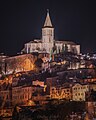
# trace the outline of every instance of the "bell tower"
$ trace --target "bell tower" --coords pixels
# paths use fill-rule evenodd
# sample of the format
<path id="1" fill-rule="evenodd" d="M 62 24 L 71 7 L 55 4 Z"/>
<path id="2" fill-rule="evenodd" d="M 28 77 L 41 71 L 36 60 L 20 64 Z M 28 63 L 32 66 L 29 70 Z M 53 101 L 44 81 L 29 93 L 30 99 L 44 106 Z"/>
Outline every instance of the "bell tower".
<path id="1" fill-rule="evenodd" d="M 49 14 L 49 10 L 47 10 L 47 14 L 44 25 L 42 29 L 42 40 L 43 48 L 46 49 L 46 52 L 50 53 L 51 50 L 54 44 L 54 28 L 53 28 Z"/>

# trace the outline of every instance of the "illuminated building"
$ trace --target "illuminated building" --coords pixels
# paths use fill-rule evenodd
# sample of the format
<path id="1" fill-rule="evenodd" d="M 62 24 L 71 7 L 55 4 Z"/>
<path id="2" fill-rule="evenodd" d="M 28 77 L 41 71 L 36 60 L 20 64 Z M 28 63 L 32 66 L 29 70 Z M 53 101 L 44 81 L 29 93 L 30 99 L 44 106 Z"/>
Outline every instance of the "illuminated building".
<path id="1" fill-rule="evenodd" d="M 87 94 L 85 93 L 89 91 L 89 85 L 85 84 L 81 84 L 77 83 L 74 85 L 73 84 L 72 91 L 72 100 L 75 101 L 85 101 L 86 97 L 85 95 Z"/>
<path id="2" fill-rule="evenodd" d="M 50 87 L 50 98 L 55 99 L 63 99 L 70 100 L 71 98 L 71 89 L 68 87 Z"/>
<path id="3" fill-rule="evenodd" d="M 91 90 L 92 90 L 96 91 L 96 83 L 92 82 L 94 83 L 89 83 L 90 89 Z"/>
<path id="4" fill-rule="evenodd" d="M 5 74 L 11 74 L 19 72 L 24 72 L 34 70 L 40 69 L 40 67 L 43 69 L 43 68 L 46 69 L 48 68 L 48 64 L 49 56 L 47 53 L 38 53 L 40 54 L 36 53 L 31 53 L 33 54 L 22 54 L 10 57 L 4 57 L 3 59 L 3 56 L 1 60 L 0 58 L 0 65 L 1 75 L 2 73 Z M 36 64 L 34 64 L 39 62 L 41 64 L 39 64 L 40 66 L 41 67 L 36 66 Z"/>
<path id="5" fill-rule="evenodd" d="M 47 14 L 46 19 L 44 25 L 42 29 L 42 37 L 39 41 L 39 39 L 35 39 L 34 41 L 30 41 L 30 42 L 25 44 L 24 49 L 23 48 L 22 52 L 27 53 L 37 52 L 42 53 L 46 53 L 53 54 L 62 52 L 66 51 L 71 52 L 78 54 L 80 53 L 80 45 L 78 45 L 75 43 L 71 41 L 57 40 L 54 39 L 54 28 L 51 22 L 50 16 L 49 15 L 49 11 L 47 11 Z"/>
<path id="6" fill-rule="evenodd" d="M 44 87 L 44 82 L 43 81 L 35 80 L 36 81 L 32 81 L 32 84 L 36 86 L 39 86 L 37 85 Z"/>
<path id="7" fill-rule="evenodd" d="M 30 98 L 31 100 L 33 90 L 34 88 L 32 90 L 32 86 L 14 86 L 16 87 L 12 87 L 12 105 L 21 104 L 26 104 L 26 103 Z"/>
<path id="8" fill-rule="evenodd" d="M 96 102 L 92 102 L 94 101 L 90 102 L 86 102 L 86 109 L 87 111 L 86 116 L 84 120 L 95 120 L 96 118 Z"/>
<path id="9" fill-rule="evenodd" d="M 5 74 L 10 74 L 18 72 L 27 71 L 33 70 L 34 68 L 34 64 L 33 66 L 34 63 L 37 59 L 37 57 L 31 54 L 22 54 L 24 55 L 19 55 L 5 58 L 2 63 L 2 60 L 1 59 L 0 64 L 0 65 L 2 68 L 2 73 Z"/>
<path id="10" fill-rule="evenodd" d="M 0 87 L 0 94 L 1 104 L 0 108 L 3 109 L 6 105 L 8 108 L 11 104 L 12 96 L 11 98 L 12 93 L 11 88 L 11 84 L 7 83 L 5 83 L 5 82 L 1 84 Z"/>
<path id="11" fill-rule="evenodd" d="M 25 105 L 26 105 L 29 100 L 33 100 L 34 101 L 38 99 L 38 101 L 40 97 L 40 100 L 42 96 L 39 95 L 43 92 L 44 92 L 44 87 L 39 86 L 30 84 L 31 85 L 23 85 L 21 86 L 17 85 L 12 87 L 12 105 L 20 104 Z"/>
<path id="12" fill-rule="evenodd" d="M 10 93 L 10 90 L 2 90 L 0 91 L 0 96 L 3 101 L 2 106 L 4 104 L 4 105 L 7 103 L 7 105 L 10 105 L 11 104 L 11 93 Z M 3 106 L 4 107 L 4 106 Z"/>

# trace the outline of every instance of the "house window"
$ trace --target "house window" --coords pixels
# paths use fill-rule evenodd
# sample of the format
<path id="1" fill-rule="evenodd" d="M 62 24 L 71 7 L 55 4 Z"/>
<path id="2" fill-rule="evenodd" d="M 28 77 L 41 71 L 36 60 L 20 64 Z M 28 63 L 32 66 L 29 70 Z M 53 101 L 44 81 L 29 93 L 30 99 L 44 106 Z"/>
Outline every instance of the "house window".
<path id="1" fill-rule="evenodd" d="M 69 90 L 66 91 L 69 92 Z"/>
<path id="2" fill-rule="evenodd" d="M 77 90 L 77 88 L 74 88 L 74 90 Z"/>
<path id="3" fill-rule="evenodd" d="M 52 91 L 54 91 L 54 88 L 52 88 Z"/>
<path id="4" fill-rule="evenodd" d="M 8 96 L 7 94 L 7 98 L 8 100 Z"/>

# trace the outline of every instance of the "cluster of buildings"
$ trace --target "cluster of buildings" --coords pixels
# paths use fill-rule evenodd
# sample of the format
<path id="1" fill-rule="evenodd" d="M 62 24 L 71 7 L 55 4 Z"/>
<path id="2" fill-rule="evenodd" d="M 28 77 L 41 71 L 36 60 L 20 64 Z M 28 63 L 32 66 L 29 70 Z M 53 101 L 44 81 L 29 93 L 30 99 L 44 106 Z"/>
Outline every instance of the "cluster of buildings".
<path id="1" fill-rule="evenodd" d="M 14 56 L 11 57 L 2 55 L 0 57 L 0 101 L 2 101 L 0 105 L 1 110 L 6 107 L 14 107 L 15 105 L 30 106 L 35 106 L 39 104 L 42 105 L 47 103 L 50 99 L 52 100 L 57 99 L 66 101 L 80 101 L 93 100 L 89 98 L 91 98 L 95 96 L 91 93 L 96 90 L 96 79 L 95 62 L 94 63 L 95 57 L 96 56 L 90 57 L 80 54 L 80 45 L 77 44 L 71 41 L 57 40 L 54 39 L 54 28 L 51 22 L 50 16 L 49 15 L 49 11 L 47 11 L 47 14 L 46 19 L 44 25 L 42 29 L 42 38 L 39 40 L 33 40 L 28 43 L 25 44 L 23 50 L 22 48 L 21 54 Z"/>
<path id="2" fill-rule="evenodd" d="M 5 106 L 8 105 L 8 106 L 12 105 L 13 106 L 17 104 L 20 105 L 28 105 L 28 101 L 41 102 L 40 104 L 43 104 L 47 102 L 47 100 L 52 99 L 61 99 L 71 101 L 84 101 L 89 100 L 90 96 L 90 93 L 93 91 L 91 90 L 96 91 L 96 78 L 91 78 L 83 79 L 76 78 L 76 76 L 74 76 L 73 80 L 71 77 L 71 80 L 69 75 L 69 79 L 65 80 L 63 76 L 64 73 L 56 75 L 58 74 L 54 73 L 50 73 L 50 71 L 46 73 L 47 72 L 39 73 L 34 73 L 33 71 L 31 72 L 27 71 L 29 72 L 24 72 L 16 73 L 6 76 L 2 79 L 4 80 L 0 80 L 0 97 L 2 101 L 2 105 L 4 101 Z M 74 75 L 74 70 L 73 73 Z M 59 73 L 61 72 L 56 72 Z M 54 74 L 53 76 L 51 75 Z"/>
<path id="3" fill-rule="evenodd" d="M 15 105 L 26 107 L 28 106 L 35 107 L 39 105 L 42 106 L 48 104 L 49 101 L 50 103 L 50 100 L 55 100 L 70 101 L 70 102 L 74 101 L 78 102 L 82 101 L 84 102 L 88 101 L 90 102 L 94 101 L 96 98 L 96 83 L 91 81 L 92 82 L 78 82 L 73 80 L 73 83 L 72 81 L 68 82 L 62 81 L 60 78 L 60 76 L 53 76 L 47 75 L 45 80 L 44 73 L 40 74 L 41 75 L 36 75 L 32 73 L 16 73 L 16 74 L 8 76 L 3 80 L 0 80 L 0 99 L 2 103 L 0 107 L 2 109 L 8 110 L 6 109 L 11 107 L 11 109 L 14 108 Z M 0 115 L 3 115 L 2 111 L 0 111 Z M 40 80 L 43 78 L 41 77 L 44 77 L 44 81 Z M 91 78 L 90 80 L 92 80 Z M 96 79 L 95 80 L 96 82 Z M 95 96 L 95 99 L 94 98 Z"/>

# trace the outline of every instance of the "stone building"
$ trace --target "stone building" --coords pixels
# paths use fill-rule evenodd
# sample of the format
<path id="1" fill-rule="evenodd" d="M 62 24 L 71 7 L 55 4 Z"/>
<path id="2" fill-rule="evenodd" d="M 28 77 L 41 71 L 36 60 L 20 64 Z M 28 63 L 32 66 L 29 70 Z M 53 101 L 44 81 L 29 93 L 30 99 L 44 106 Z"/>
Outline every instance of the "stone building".
<path id="1" fill-rule="evenodd" d="M 12 87 L 12 105 L 14 105 L 19 104 L 20 106 L 20 104 L 25 105 L 26 105 L 29 100 L 31 100 L 35 101 L 35 98 L 39 98 L 38 99 L 41 97 L 37 95 L 42 94 L 40 93 L 44 92 L 44 87 L 34 85 L 30 84 L 31 85 L 25 85 L 19 86 L 19 85 Z"/>
<path id="2" fill-rule="evenodd" d="M 54 54 L 66 51 L 71 52 L 78 54 L 80 53 L 80 45 L 78 45 L 75 43 L 71 41 L 65 40 L 67 41 L 61 40 L 63 41 L 59 40 L 55 40 L 54 37 L 54 28 L 51 21 L 49 14 L 49 11 L 47 11 L 47 14 L 46 19 L 44 25 L 42 29 L 42 38 L 37 40 L 38 39 L 33 40 L 29 42 L 24 45 L 24 50 L 23 48 L 22 52 L 27 53 L 37 52 L 41 53 L 45 53 Z"/>
<path id="3" fill-rule="evenodd" d="M 5 82 L 1 85 L 0 86 L 0 103 L 1 101 L 0 106 L 1 104 L 0 108 L 3 109 L 4 107 L 8 107 L 11 106 L 12 94 L 11 88 L 11 84 L 8 83 L 7 85 Z M 4 80 L 3 79 L 3 81 L 4 81 Z"/>
<path id="4" fill-rule="evenodd" d="M 81 84 L 77 83 L 73 85 L 72 88 L 72 100 L 75 101 L 85 101 L 86 99 L 86 92 L 90 91 L 89 90 L 89 85 L 85 84 Z"/>
<path id="5" fill-rule="evenodd" d="M 39 53 L 39 54 L 36 52 L 35 52 L 31 54 L 22 54 L 10 57 L 9 56 L 5 57 L 2 57 L 0 60 L 0 73 L 3 74 L 10 74 L 20 72 L 24 72 L 33 70 L 40 69 L 40 66 L 42 70 L 43 69 L 48 68 L 49 64 L 48 65 L 49 55 L 46 53 Z"/>
<path id="6" fill-rule="evenodd" d="M 11 74 L 16 72 L 27 71 L 33 70 L 34 66 L 34 64 L 33 66 L 34 62 L 37 60 L 37 57 L 31 54 L 22 54 L 24 55 L 19 55 L 5 58 L 4 60 L 3 58 L 3 62 L 1 59 L 0 64 L 0 66 L 3 74 Z"/>
<path id="7" fill-rule="evenodd" d="M 12 105 L 21 104 L 25 104 L 30 98 L 31 100 L 32 94 L 32 90 L 33 90 L 31 86 L 14 86 L 16 87 L 12 87 Z"/>
<path id="8" fill-rule="evenodd" d="M 50 87 L 50 98 L 55 99 L 62 99 L 71 100 L 71 88 L 67 87 Z"/>

